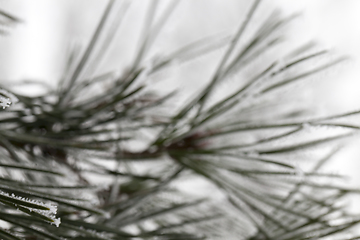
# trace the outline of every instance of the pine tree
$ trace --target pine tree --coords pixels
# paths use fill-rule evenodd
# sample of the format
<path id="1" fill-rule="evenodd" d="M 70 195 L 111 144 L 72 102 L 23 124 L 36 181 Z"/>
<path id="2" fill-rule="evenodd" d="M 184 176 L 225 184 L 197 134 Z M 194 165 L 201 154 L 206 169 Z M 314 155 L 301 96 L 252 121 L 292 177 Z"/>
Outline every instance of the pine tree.
<path id="1" fill-rule="evenodd" d="M 25 96 L 3 84 L 1 92 L 0 149 L 0 237 L 5 240 L 24 239 L 157 239 L 161 240 L 228 239 L 261 240 L 342 239 L 360 220 L 359 216 L 347 212 L 342 201 L 358 191 L 341 185 L 341 176 L 321 170 L 337 151 L 341 140 L 352 136 L 359 127 L 338 121 L 360 112 L 352 112 L 331 116 L 321 117 L 294 103 L 297 90 L 293 86 L 343 61 L 342 57 L 330 59 L 331 54 L 312 43 L 303 44 L 281 55 L 283 29 L 292 21 L 293 17 L 283 18 L 278 12 L 270 13 L 258 26 L 250 24 L 262 3 L 258 0 L 252 1 L 236 31 L 229 36 L 219 35 L 208 36 L 156 57 L 148 54 L 180 1 L 165 2 L 166 7 L 156 19 L 158 0 L 149 4 L 140 45 L 135 60 L 122 69 L 121 73 L 96 71 L 121 21 L 113 16 L 119 10 L 114 0 L 110 0 L 88 45 L 82 50 L 75 49 L 69 58 L 66 69 L 56 88 L 38 96 Z M 220 56 L 212 75 L 194 95 L 182 95 L 180 89 L 173 91 L 157 91 L 162 82 L 156 84 L 153 79 L 167 78 L 166 71 L 175 66 L 181 71 L 183 64 L 192 64 L 203 56 L 207 58 Z M 196 182 L 206 180 L 212 189 L 204 198 L 191 194 L 185 189 L 192 188 L 206 193 L 206 189 L 196 189 Z M 4 11 L 0 11 L 7 24 L 17 24 L 21 20 Z M 317 149 L 324 149 L 322 156 L 316 153 Z M 325 135 L 316 134 L 328 128 Z M 191 186 L 183 184 L 190 180 Z"/>

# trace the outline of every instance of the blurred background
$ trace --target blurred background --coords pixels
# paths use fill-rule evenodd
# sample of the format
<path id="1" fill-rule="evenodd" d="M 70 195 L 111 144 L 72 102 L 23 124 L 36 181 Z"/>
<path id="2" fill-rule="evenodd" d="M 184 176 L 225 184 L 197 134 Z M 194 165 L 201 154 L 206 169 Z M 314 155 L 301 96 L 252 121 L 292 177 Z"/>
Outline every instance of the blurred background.
<path id="1" fill-rule="evenodd" d="M 10 83 L 28 79 L 45 81 L 54 87 L 61 76 L 71 49 L 82 44 L 86 44 L 94 30 L 107 1 L 101 0 L 79 0 L 75 1 L 67 0 L 0 0 L 0 7 L 22 19 L 23 23 L 9 30 L 9 35 L 0 37 L 0 48 L 1 52 L 0 73 L 1 81 Z M 324 114 L 334 114 L 360 109 L 360 13 L 360 1 L 354 0 L 273 0 L 263 1 L 262 12 L 269 8 L 279 8 L 285 16 L 299 11 L 302 15 L 295 21 L 290 31 L 290 41 L 306 41 L 313 39 L 326 48 L 331 49 L 339 55 L 346 55 L 352 58 L 343 65 L 319 80 L 311 82 L 307 104 L 317 105 Z M 229 31 L 236 27 L 241 17 L 240 13 L 248 6 L 248 1 L 230 0 L 183 0 L 174 14 L 171 18 L 171 23 L 158 39 L 160 48 L 154 50 L 159 52 L 174 48 L 202 36 Z M 117 35 L 114 46 L 108 54 L 110 61 L 103 66 L 109 70 L 118 67 L 126 68 L 126 63 L 131 62 L 141 26 L 146 6 L 145 1 L 133 1 L 127 12 L 125 21 Z M 338 154 L 333 164 L 333 172 L 349 174 L 353 180 L 349 183 L 360 188 L 360 141 L 354 141 Z M 186 78 L 189 82 L 193 82 L 200 73 L 190 76 L 177 74 L 179 80 Z M 260 13 L 254 21 L 262 19 Z M 23 90 L 31 93 L 30 87 Z M 121 50 L 115 47 L 120 44 Z M 207 69 L 201 68 L 205 73 Z"/>

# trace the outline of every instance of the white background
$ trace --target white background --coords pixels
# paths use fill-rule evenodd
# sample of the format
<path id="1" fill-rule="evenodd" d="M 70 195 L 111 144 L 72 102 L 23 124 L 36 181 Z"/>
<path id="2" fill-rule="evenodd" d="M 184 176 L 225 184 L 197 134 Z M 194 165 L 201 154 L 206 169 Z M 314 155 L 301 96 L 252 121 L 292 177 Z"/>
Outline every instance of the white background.
<path id="1" fill-rule="evenodd" d="M 11 30 L 10 36 L 0 38 L 0 49 L 1 53 L 0 74 L 1 80 L 10 82 L 25 79 L 40 79 L 55 84 L 61 73 L 67 49 L 67 45 L 74 41 L 87 41 L 100 15 L 106 1 L 100 0 L 79 0 L 75 1 L 65 0 L 18 0 L 6 1 L 2 0 L 0 7 L 24 19 L 24 23 Z M 352 59 L 342 70 L 342 72 L 313 86 L 315 90 L 314 101 L 322 103 L 323 111 L 331 113 L 337 113 L 360 109 L 360 0 L 265 0 L 266 4 L 280 7 L 286 15 L 299 11 L 303 13 L 300 19 L 298 37 L 305 35 L 316 39 L 323 45 L 332 49 L 340 54 L 350 55 Z M 188 13 L 191 20 L 187 20 L 190 27 L 203 27 L 199 31 L 208 32 L 232 22 L 237 19 L 237 8 L 241 7 L 240 1 L 225 0 L 184 0 L 182 4 L 194 4 L 194 8 Z M 351 175 L 356 186 L 360 188 L 360 150 L 359 141 L 350 145 L 337 157 L 337 161 L 333 162 L 335 171 Z M 145 0 L 136 3 L 139 8 L 143 7 Z M 137 18 L 133 18 L 135 26 L 141 21 Z M 218 20 L 217 15 L 221 16 Z"/>

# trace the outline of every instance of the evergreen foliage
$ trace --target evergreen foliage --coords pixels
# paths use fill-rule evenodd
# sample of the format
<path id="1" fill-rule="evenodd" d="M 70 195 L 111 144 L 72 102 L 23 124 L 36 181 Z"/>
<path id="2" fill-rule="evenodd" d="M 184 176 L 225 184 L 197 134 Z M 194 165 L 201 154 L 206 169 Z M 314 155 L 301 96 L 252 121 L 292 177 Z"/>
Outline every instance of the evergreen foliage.
<path id="1" fill-rule="evenodd" d="M 134 61 L 118 75 L 112 72 L 94 76 L 94 70 L 99 64 L 121 21 L 117 17 L 112 23 L 110 16 L 114 11 L 114 0 L 110 0 L 89 43 L 83 51 L 74 51 L 67 64 L 67 68 L 57 88 L 39 96 L 25 96 L 2 84 L 0 104 L 3 108 L 0 121 L 0 237 L 5 240 L 24 239 L 122 239 L 126 240 L 145 239 L 173 240 L 212 239 L 276 240 L 327 239 L 333 237 L 339 239 L 360 221 L 360 216 L 348 213 L 342 203 L 350 195 L 359 191 L 340 185 L 342 176 L 323 171 L 322 168 L 337 151 L 337 146 L 341 139 L 351 137 L 359 127 L 336 121 L 360 112 L 353 112 L 327 117 L 311 117 L 307 111 L 280 97 L 285 91 L 294 91 L 293 85 L 341 62 L 344 58 L 330 59 L 331 53 L 309 44 L 295 48 L 285 55 L 275 56 L 271 50 L 282 45 L 283 29 L 294 17 L 283 18 L 276 12 L 263 21 L 257 29 L 252 29 L 251 22 L 261 4 L 259 0 L 252 1 L 238 28 L 231 36 L 208 36 L 149 61 L 147 55 L 172 13 L 181 2 L 176 0 L 169 2 L 158 19 L 154 18 L 159 3 L 155 0 L 149 5 L 140 46 Z M 155 91 L 149 82 L 150 78 L 167 70 L 175 61 L 190 64 L 200 56 L 212 57 L 210 53 L 218 51 L 222 55 L 211 79 L 182 105 L 173 107 L 179 100 L 179 91 L 164 93 Z M 180 185 L 186 179 L 194 180 L 196 176 L 209 182 L 219 190 L 218 197 L 199 198 L 188 193 Z M 18 18 L 0 10 L 8 24 L 20 22 Z M 324 147 L 325 155 L 316 160 L 311 153 Z M 314 133 L 325 128 L 336 129 L 320 136 Z M 224 92 L 219 91 L 228 84 L 232 86 Z"/>

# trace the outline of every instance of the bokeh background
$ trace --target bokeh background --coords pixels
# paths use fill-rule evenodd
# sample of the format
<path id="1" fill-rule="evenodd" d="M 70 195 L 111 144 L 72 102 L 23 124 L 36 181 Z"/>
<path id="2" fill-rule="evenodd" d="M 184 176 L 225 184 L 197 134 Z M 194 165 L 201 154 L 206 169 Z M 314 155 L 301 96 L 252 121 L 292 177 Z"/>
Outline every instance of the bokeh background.
<path id="1" fill-rule="evenodd" d="M 103 0 L 10 0 L 0 0 L 0 7 L 25 21 L 9 31 L 9 35 L 0 37 L 0 80 L 4 82 L 13 83 L 20 80 L 32 79 L 45 81 L 54 87 L 61 76 L 69 51 L 71 47 L 86 43 L 90 37 L 99 19 L 107 1 Z M 265 0 L 262 12 L 268 8 L 280 8 L 285 16 L 299 11 L 302 15 L 295 21 L 290 32 L 290 41 L 305 41 L 313 39 L 326 48 L 331 49 L 339 55 L 347 55 L 352 58 L 343 65 L 320 80 L 311 83 L 307 104 L 312 104 L 325 114 L 340 113 L 360 109 L 360 0 Z M 240 13 L 248 6 L 248 1 L 232 0 L 183 0 L 165 31 L 159 40 L 161 48 L 154 51 L 164 51 L 204 35 L 228 31 L 237 26 L 241 17 Z M 124 65 L 131 60 L 137 38 L 143 21 L 143 17 L 148 0 L 138 1 L 134 0 L 130 6 L 127 18 L 117 36 L 115 45 L 122 45 L 121 51 L 114 46 L 108 55 L 111 60 L 108 64 L 104 64 L 108 69 Z M 348 174 L 352 180 L 348 183 L 360 188 L 360 140 L 355 140 L 344 148 L 336 157 L 332 164 L 333 172 Z M 177 74 L 180 80 L 191 76 Z M 24 92 L 33 93 L 33 88 L 25 88 Z M 203 67 L 201 71 L 207 72 Z M 192 78 L 196 79 L 196 73 Z"/>

